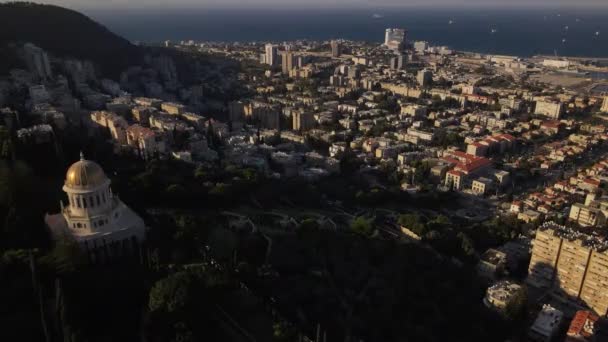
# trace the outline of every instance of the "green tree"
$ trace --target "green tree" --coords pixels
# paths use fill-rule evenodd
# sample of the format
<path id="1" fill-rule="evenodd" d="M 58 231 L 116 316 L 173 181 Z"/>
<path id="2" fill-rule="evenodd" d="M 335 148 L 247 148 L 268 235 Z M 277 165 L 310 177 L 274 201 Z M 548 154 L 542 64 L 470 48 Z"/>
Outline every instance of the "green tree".
<path id="1" fill-rule="evenodd" d="M 420 216 L 417 214 L 403 214 L 399 216 L 398 223 L 402 226 L 408 229 L 413 232 L 419 236 L 424 236 L 429 230 L 426 224 L 423 223 Z"/>
<path id="2" fill-rule="evenodd" d="M 374 230 L 372 222 L 372 219 L 368 219 L 362 216 L 360 216 L 355 218 L 351 221 L 350 226 L 351 230 L 356 233 L 365 236 L 370 236 L 373 234 Z"/>
<path id="3" fill-rule="evenodd" d="M 432 220 L 428 222 L 427 223 L 427 227 L 431 230 L 437 230 L 441 231 L 447 228 L 451 223 L 449 219 L 449 218 L 444 215 L 439 215 Z"/>
<path id="4" fill-rule="evenodd" d="M 465 256 L 471 256 L 475 254 L 474 244 L 472 239 L 464 233 L 463 232 L 459 232 L 458 234 L 457 232 L 457 237 L 460 241 L 460 246 Z"/>
<path id="5" fill-rule="evenodd" d="M 513 300 L 509 302 L 505 309 L 505 315 L 508 319 L 513 320 L 520 320 L 525 318 L 527 303 L 528 299 L 528 295 L 526 287 L 524 285 L 515 296 Z"/>
<path id="6" fill-rule="evenodd" d="M 298 227 L 298 230 L 309 231 L 315 231 L 320 229 L 319 225 L 316 219 L 310 218 L 308 218 L 301 221 Z"/>
<path id="7" fill-rule="evenodd" d="M 296 341 L 298 334 L 294 327 L 286 322 L 281 321 L 273 324 L 273 336 L 276 341 L 292 342 Z"/>
<path id="8" fill-rule="evenodd" d="M 238 240 L 236 235 L 230 230 L 223 228 L 219 227 L 212 230 L 209 239 L 209 243 L 215 256 L 219 259 L 223 260 L 227 260 L 231 258 L 235 250 L 238 246 Z"/>
<path id="9" fill-rule="evenodd" d="M 179 184 L 172 184 L 167 187 L 167 192 L 169 195 L 178 197 L 184 195 L 186 192 L 186 190 L 183 185 Z"/>
<path id="10" fill-rule="evenodd" d="M 184 271 L 173 274 L 156 282 L 150 291 L 149 301 L 148 306 L 151 311 L 159 311 L 170 314 L 184 312 L 187 308 L 189 304 L 193 303 L 193 299 L 195 291 L 196 279 L 192 273 Z"/>
<path id="11" fill-rule="evenodd" d="M 171 339 L 171 342 L 194 342 L 195 340 L 192 330 L 188 325 L 187 323 L 183 322 L 177 322 L 173 325 L 174 335 Z"/>
<path id="12" fill-rule="evenodd" d="M 44 256 L 41 260 L 42 263 L 47 265 L 52 269 L 59 274 L 66 274 L 73 273 L 81 269 L 87 265 L 88 261 L 81 248 L 76 241 L 73 240 L 67 239 L 59 239 L 52 250 L 48 255 Z"/>

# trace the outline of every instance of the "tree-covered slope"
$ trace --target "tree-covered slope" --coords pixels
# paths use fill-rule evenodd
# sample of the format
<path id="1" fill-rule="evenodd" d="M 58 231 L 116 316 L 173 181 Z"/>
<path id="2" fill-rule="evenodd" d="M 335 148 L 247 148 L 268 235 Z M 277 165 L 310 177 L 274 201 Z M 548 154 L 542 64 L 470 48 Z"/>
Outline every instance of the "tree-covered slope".
<path id="1" fill-rule="evenodd" d="M 10 2 L 8 3 L 0 3 L 0 47 L 4 48 L 12 42 L 19 43 L 31 42 L 53 54 L 60 57 L 70 57 L 94 61 L 105 74 L 116 75 L 126 67 L 141 62 L 141 52 L 139 48 L 123 38 L 113 33 L 105 27 L 82 14 L 62 7 L 25 2 Z"/>

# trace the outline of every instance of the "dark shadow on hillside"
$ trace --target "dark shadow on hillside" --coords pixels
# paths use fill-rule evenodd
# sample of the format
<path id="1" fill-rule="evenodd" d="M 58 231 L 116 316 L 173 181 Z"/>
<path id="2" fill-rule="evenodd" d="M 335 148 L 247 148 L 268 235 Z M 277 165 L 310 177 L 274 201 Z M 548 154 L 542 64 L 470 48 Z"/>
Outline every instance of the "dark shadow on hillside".
<path id="1" fill-rule="evenodd" d="M 356 235 L 318 230 L 299 235 L 284 235 L 273 238 L 273 249 L 269 260 L 279 276 L 253 285 L 259 293 L 271 295 L 276 299 L 278 309 L 294 322 L 303 327 L 314 327 L 318 322 L 327 332 L 328 340 L 349 341 L 407 341 L 476 340 L 488 340 L 501 334 L 503 328 L 481 303 L 483 292 L 472 270 L 458 267 L 420 246 L 413 244 L 400 244 L 390 241 L 367 239 Z M 471 320 L 476 321 L 476 328 L 471 329 Z"/>
<path id="2" fill-rule="evenodd" d="M 104 73 L 117 77 L 122 70 L 129 66 L 140 63 L 143 56 L 140 49 L 125 39 L 113 33 L 103 26 L 78 12 L 57 6 L 22 2 L 0 3 L 0 46 L 4 46 L 10 43 L 18 43 L 31 42 L 59 57 L 74 58 L 90 60 L 99 65 Z"/>

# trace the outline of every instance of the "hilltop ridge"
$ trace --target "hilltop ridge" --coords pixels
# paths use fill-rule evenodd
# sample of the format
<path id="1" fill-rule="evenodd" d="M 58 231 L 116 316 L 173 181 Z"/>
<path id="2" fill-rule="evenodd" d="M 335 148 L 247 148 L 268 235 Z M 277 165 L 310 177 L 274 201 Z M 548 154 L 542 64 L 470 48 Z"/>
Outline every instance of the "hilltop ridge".
<path id="1" fill-rule="evenodd" d="M 143 54 L 141 49 L 88 17 L 76 11 L 57 6 L 27 2 L 0 3 L 0 50 L 5 50 L 9 44 L 31 42 L 58 57 L 89 60 L 96 64 L 104 74 L 116 76 L 127 67 L 141 62 Z M 9 53 L 0 53 L 0 62 L 7 62 Z"/>

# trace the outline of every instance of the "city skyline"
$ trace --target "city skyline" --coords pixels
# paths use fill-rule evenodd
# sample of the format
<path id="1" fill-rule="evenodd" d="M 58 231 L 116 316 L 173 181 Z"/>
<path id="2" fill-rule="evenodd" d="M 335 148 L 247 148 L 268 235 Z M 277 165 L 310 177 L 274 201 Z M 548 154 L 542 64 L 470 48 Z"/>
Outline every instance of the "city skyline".
<path id="1" fill-rule="evenodd" d="M 252 1 L 240 0 L 178 0 L 170 3 L 160 0 L 112 0 L 108 1 L 82 0 L 46 0 L 38 3 L 49 4 L 79 9 L 138 8 L 145 9 L 168 8 L 220 8 L 224 9 L 255 8 L 287 9 L 302 8 L 340 8 L 340 7 L 377 9 L 390 8 L 435 8 L 439 9 L 476 8 L 532 8 L 563 9 L 574 9 L 595 8 L 608 9 L 608 2 L 601 0 L 580 0 L 574 4 L 568 0 L 514 0 L 507 3 L 500 0 L 376 0 L 369 1 L 363 0 L 315 0 L 304 2 L 293 0 L 256 0 Z"/>
<path id="2" fill-rule="evenodd" d="M 0 341 L 173 341 L 272 342 L 524 341 L 608 342 L 608 9 L 558 7 L 566 0 L 530 0 L 535 8 L 501 8 L 488 6 L 519 6 L 523 0 L 502 4 L 497 0 L 427 0 L 422 8 L 419 0 L 331 0 L 323 6 L 291 0 L 204 0 L 194 8 L 194 0 L 107 0 L 52 0 L 60 7 L 24 2 L 0 3 L 0 291 L 2 300 Z M 604 0 L 583 0 L 586 6 L 603 5 Z"/>

